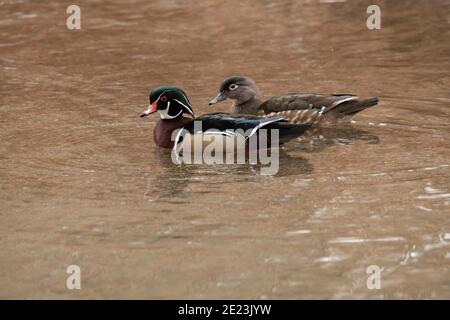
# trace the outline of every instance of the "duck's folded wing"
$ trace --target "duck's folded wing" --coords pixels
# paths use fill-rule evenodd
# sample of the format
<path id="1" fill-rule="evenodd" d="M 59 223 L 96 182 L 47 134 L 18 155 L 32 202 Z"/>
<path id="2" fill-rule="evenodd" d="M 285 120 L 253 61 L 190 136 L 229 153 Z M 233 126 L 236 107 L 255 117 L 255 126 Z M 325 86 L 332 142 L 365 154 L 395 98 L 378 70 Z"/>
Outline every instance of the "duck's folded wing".
<path id="1" fill-rule="evenodd" d="M 358 97 L 350 94 L 326 94 L 304 93 L 291 93 L 273 97 L 263 103 L 260 108 L 262 110 L 267 114 L 274 112 L 278 112 L 290 110 L 301 110 L 316 109 L 320 110 L 325 107 L 324 113 L 329 111 L 341 103 L 354 100 L 358 100 Z"/>
<path id="2" fill-rule="evenodd" d="M 274 122 L 283 121 L 284 118 L 280 116 L 274 117 L 267 117 L 263 118 L 258 116 L 239 114 L 234 114 L 217 112 L 203 115 L 197 118 L 192 122 L 185 126 L 184 128 L 190 132 L 193 133 L 200 130 L 204 132 L 208 130 L 226 131 L 233 130 L 241 129 L 245 131 L 249 130 L 253 130 L 255 128 L 260 128 Z M 195 125 L 195 121 L 201 121 L 201 129 L 199 124 Z"/>
<path id="3" fill-rule="evenodd" d="M 286 120 L 299 124 L 298 120 L 293 122 L 293 118 L 299 115 L 298 111 L 303 111 L 303 117 L 307 119 L 310 114 L 306 110 L 321 110 L 325 114 L 332 114 L 337 117 L 351 116 L 369 107 L 376 105 L 379 100 L 375 97 L 361 100 L 357 96 L 349 94 L 328 94 L 294 93 L 284 95 L 276 96 L 266 101 L 260 106 L 260 110 L 267 114 L 274 115 L 274 114 L 284 116 Z"/>
<path id="4" fill-rule="evenodd" d="M 201 128 L 197 125 L 193 122 L 183 128 L 194 134 L 198 129 L 204 132 L 211 130 L 225 132 L 234 132 L 243 130 L 247 138 L 258 132 L 258 130 L 263 128 L 269 131 L 273 129 L 279 130 L 280 141 L 286 141 L 285 137 L 290 139 L 300 135 L 310 127 L 310 124 L 304 124 L 296 125 L 286 122 L 282 116 L 274 116 L 263 118 L 256 116 L 240 114 L 218 113 L 213 113 L 209 114 L 203 115 L 195 119 L 197 121 L 201 121 Z"/>

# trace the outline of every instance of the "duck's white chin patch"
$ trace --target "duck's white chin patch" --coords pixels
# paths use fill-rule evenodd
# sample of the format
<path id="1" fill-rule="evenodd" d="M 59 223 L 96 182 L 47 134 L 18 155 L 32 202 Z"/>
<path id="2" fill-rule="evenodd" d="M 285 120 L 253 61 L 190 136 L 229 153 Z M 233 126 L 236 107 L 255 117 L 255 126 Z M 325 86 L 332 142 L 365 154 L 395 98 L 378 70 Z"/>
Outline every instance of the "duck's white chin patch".
<path id="1" fill-rule="evenodd" d="M 158 110 L 161 119 L 173 119 L 179 116 L 182 112 L 182 110 L 180 110 L 180 112 L 174 116 L 169 115 L 170 101 L 169 101 L 167 105 L 167 108 L 163 110 Z"/>

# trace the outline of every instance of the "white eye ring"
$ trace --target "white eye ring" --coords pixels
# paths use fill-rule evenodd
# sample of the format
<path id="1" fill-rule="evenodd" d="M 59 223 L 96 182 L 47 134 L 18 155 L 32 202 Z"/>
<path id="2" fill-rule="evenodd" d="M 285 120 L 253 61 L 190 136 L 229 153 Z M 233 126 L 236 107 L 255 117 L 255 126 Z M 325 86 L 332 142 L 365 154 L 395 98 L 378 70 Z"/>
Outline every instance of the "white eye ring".
<path id="1" fill-rule="evenodd" d="M 228 89 L 232 91 L 237 89 L 238 85 L 234 84 L 232 84 L 228 87 L 230 88 Z"/>

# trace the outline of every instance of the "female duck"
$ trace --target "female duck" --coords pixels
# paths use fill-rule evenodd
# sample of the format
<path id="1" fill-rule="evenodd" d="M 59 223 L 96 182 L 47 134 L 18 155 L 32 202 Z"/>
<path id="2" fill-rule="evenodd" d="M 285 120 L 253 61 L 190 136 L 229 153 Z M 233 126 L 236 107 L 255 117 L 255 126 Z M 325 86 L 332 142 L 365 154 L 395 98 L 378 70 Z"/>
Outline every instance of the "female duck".
<path id="1" fill-rule="evenodd" d="M 245 114 L 260 115 L 281 115 L 287 120 L 292 123 L 303 123 L 318 115 L 313 111 L 318 109 L 324 111 L 318 116 L 326 120 L 348 120 L 357 113 L 378 103 L 378 98 L 374 97 L 361 100 L 356 96 L 348 94 L 327 94 L 305 93 L 291 93 L 273 97 L 263 102 L 256 98 L 259 94 L 259 89 L 251 78 L 234 76 L 226 79 L 222 82 L 219 90 L 219 94 L 208 103 L 212 105 L 228 99 L 233 100 L 233 108 L 232 112 Z M 321 119 L 315 119 L 316 122 Z"/>
<path id="2" fill-rule="evenodd" d="M 173 132 L 178 129 L 184 129 L 190 135 L 211 133 L 226 137 L 242 138 L 247 142 L 249 137 L 258 133 L 261 128 L 267 129 L 268 134 L 263 137 L 270 139 L 272 129 L 277 129 L 279 133 L 279 142 L 280 144 L 299 136 L 310 127 L 310 124 L 305 124 L 297 125 L 288 123 L 280 116 L 263 118 L 250 115 L 219 113 L 214 113 L 206 114 L 196 118 L 189 100 L 185 92 L 178 87 L 164 86 L 153 89 L 150 93 L 149 98 L 150 104 L 146 111 L 141 114 L 141 118 L 157 112 L 160 114 L 160 119 L 154 128 L 153 133 L 155 143 L 160 147 L 165 148 L 172 148 L 184 139 L 179 134 L 174 140 Z M 249 133 L 246 135 L 241 135 L 233 132 L 237 131 Z M 194 123 L 198 121 L 201 123 L 201 129 Z"/>

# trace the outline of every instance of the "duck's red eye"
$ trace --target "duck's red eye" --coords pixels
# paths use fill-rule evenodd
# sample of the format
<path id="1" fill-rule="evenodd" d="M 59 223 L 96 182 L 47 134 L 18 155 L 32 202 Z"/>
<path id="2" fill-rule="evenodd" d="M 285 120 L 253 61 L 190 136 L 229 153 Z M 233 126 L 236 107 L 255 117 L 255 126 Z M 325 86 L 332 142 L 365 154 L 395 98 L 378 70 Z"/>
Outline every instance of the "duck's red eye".
<path id="1" fill-rule="evenodd" d="M 166 102 L 167 101 L 167 97 L 166 96 L 162 96 L 160 99 L 161 101 Z"/>

